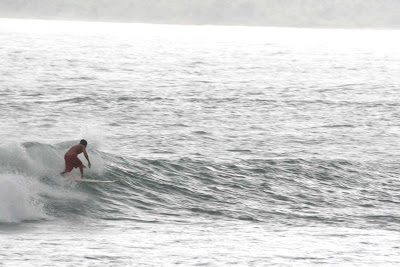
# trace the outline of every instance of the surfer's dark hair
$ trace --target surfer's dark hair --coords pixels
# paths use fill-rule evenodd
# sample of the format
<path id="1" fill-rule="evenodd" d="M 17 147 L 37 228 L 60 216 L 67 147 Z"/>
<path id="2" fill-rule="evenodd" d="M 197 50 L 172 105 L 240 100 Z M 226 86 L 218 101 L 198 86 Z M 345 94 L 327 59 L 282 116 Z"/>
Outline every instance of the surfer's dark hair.
<path id="1" fill-rule="evenodd" d="M 80 145 L 81 144 L 85 146 L 87 146 L 87 141 L 83 139 L 80 141 Z"/>

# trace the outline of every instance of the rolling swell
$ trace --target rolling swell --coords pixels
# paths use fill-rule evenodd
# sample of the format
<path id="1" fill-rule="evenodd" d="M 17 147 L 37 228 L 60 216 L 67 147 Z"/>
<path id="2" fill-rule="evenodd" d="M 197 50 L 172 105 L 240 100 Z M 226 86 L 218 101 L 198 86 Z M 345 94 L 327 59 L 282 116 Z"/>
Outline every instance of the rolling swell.
<path id="1" fill-rule="evenodd" d="M 136 207 L 140 207 L 150 213 L 159 213 L 162 206 L 162 213 L 182 218 L 203 217 L 218 219 L 265 221 L 288 224 L 298 224 L 303 225 L 315 223 L 336 224 L 370 223 L 384 223 L 376 217 L 373 221 L 368 217 L 372 214 L 385 214 L 396 221 L 398 217 L 391 212 L 389 207 L 394 208 L 396 204 L 394 191 L 388 185 L 399 184 L 389 176 L 378 177 L 371 171 L 374 167 L 362 163 L 339 160 L 315 160 L 293 159 L 240 161 L 232 163 L 220 163 L 208 161 L 196 161 L 184 158 L 177 161 L 140 159 L 135 162 L 134 171 L 121 181 L 126 187 L 130 187 L 143 198 L 136 204 L 137 199 L 131 199 Z M 118 167 L 110 170 L 118 177 Z M 386 191 L 386 201 L 382 197 Z M 382 206 L 382 201 L 387 203 Z"/>
<path id="2" fill-rule="evenodd" d="M 117 183 L 107 184 L 84 184 L 64 180 L 58 175 L 63 164 L 62 155 L 70 143 L 48 145 L 39 143 L 6 144 L 0 147 L 0 178 L 3 200 L 1 204 L 0 222 L 7 223 L 54 218 L 69 219 L 89 218 L 111 220 L 130 220 L 152 222 L 203 220 L 243 220 L 293 225 L 327 224 L 332 225 L 355 225 L 365 227 L 378 224 L 387 227 L 395 227 L 400 220 L 400 216 L 392 211 L 400 202 L 398 191 L 399 183 L 392 174 L 385 172 L 386 167 L 369 162 L 342 160 L 305 159 L 297 158 L 246 160 L 227 162 L 219 162 L 208 160 L 196 160 L 189 158 L 171 159 L 125 158 L 97 150 L 90 151 L 93 165 L 92 169 L 87 169 L 87 178 L 117 179 Z"/>

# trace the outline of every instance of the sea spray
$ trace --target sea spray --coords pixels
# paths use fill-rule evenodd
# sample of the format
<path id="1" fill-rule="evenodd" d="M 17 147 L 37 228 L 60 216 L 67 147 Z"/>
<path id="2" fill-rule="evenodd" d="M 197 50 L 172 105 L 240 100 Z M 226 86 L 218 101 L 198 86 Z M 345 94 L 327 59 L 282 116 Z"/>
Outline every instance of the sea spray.
<path id="1" fill-rule="evenodd" d="M 27 220 L 35 220 L 47 218 L 41 198 L 37 190 L 37 181 L 31 177 L 26 177 L 22 175 L 2 173 L 4 174 L 0 174 L 0 223 L 18 223 Z"/>

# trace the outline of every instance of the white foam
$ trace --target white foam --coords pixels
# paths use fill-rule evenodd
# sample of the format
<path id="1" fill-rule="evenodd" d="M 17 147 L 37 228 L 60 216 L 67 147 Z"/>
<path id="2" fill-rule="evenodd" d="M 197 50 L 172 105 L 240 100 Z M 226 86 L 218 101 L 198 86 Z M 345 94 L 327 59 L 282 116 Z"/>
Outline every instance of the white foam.
<path id="1" fill-rule="evenodd" d="M 49 166 L 53 166 L 62 159 L 59 160 L 55 159 L 53 154 L 48 153 L 48 151 L 42 151 L 46 148 L 42 146 L 31 148 L 30 151 L 31 155 L 28 154 L 26 148 L 21 145 L 17 143 L 9 143 L 0 146 L 0 171 L 4 172 L 19 173 L 25 173 L 37 175 L 48 175 L 54 173 L 54 169 Z M 59 165 L 61 166 L 61 162 Z"/>
<path id="2" fill-rule="evenodd" d="M 26 177 L 22 175 L 5 173 L 0 175 L 0 223 L 16 223 L 27 220 L 35 220 L 47 218 L 43 205 L 37 190 L 37 185 L 38 181 L 30 177 Z"/>

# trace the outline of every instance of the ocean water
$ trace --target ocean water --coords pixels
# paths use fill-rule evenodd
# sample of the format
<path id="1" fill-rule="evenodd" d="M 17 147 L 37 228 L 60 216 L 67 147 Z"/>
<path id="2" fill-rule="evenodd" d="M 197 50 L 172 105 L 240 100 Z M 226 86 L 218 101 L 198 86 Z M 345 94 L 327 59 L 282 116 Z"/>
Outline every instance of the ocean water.
<path id="1" fill-rule="evenodd" d="M 314 266 L 398 266 L 400 262 L 400 150 L 400 35 L 398 30 L 359 30 L 165 25 L 19 20 L 0 19 L 0 266 Z M 92 168 L 84 170 L 89 179 L 116 179 L 112 184 L 85 184 L 61 178 L 64 153 L 82 138 L 87 139 Z"/>

